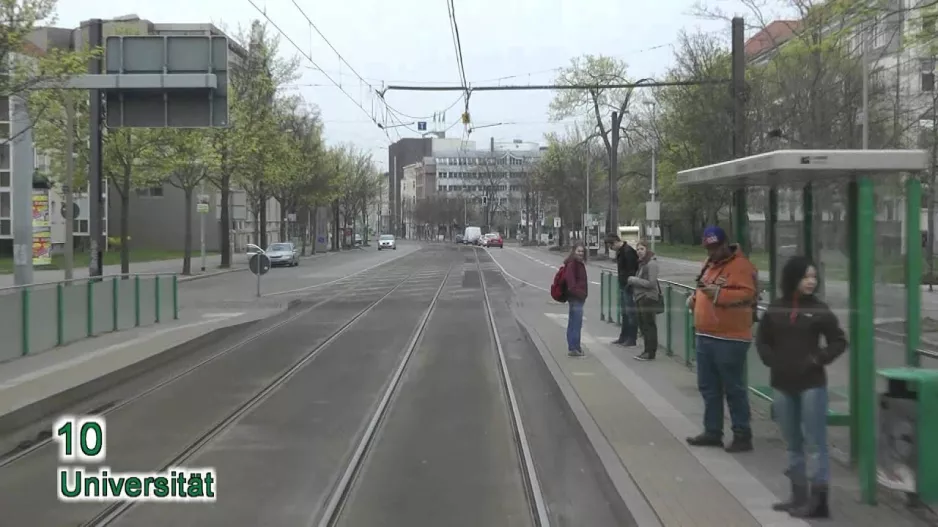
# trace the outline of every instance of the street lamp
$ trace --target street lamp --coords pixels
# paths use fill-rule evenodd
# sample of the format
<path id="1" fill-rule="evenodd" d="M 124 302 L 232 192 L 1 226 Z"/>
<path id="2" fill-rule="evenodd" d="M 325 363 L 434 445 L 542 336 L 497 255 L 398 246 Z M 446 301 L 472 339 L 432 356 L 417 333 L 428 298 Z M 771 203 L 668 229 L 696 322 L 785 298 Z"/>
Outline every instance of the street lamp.
<path id="1" fill-rule="evenodd" d="M 657 173 L 657 140 L 656 117 L 656 104 L 654 100 L 647 100 L 643 103 L 651 109 L 652 121 L 652 125 L 655 130 L 655 135 L 652 142 L 651 179 L 651 186 L 649 192 L 650 196 L 650 200 L 646 208 L 646 219 L 651 225 L 651 249 L 654 253 L 658 228 L 658 224 L 660 220 L 660 205 L 656 203 L 657 185 L 656 179 Z"/>

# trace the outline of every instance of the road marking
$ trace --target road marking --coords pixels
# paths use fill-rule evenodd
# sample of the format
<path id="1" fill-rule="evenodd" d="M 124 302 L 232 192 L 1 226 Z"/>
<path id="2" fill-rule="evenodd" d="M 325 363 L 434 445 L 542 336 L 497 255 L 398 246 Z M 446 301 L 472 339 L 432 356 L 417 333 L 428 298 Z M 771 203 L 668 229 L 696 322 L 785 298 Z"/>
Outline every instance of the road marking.
<path id="1" fill-rule="evenodd" d="M 0 383 L 0 390 L 12 388 L 19 385 L 80 364 L 101 356 L 109 354 L 117 350 L 122 349 L 149 341 L 161 335 L 187 328 L 216 322 L 216 317 L 201 321 L 164 328 L 146 334 L 139 337 L 122 342 L 91 352 L 85 353 L 71 359 L 64 361 L 21 375 Z"/>
<path id="2" fill-rule="evenodd" d="M 503 265 L 490 253 L 493 261 L 499 268 L 502 273 L 506 276 L 514 280 L 529 286 L 540 290 L 545 292 L 549 292 L 549 289 L 542 287 L 527 281 L 521 279 L 507 272 Z"/>
<path id="3" fill-rule="evenodd" d="M 577 376 L 593 376 L 596 374 L 593 372 L 572 372 L 572 375 Z"/>
<path id="4" fill-rule="evenodd" d="M 388 260 L 383 261 L 364 269 L 337 279 L 310 286 L 289 290 L 263 294 L 260 296 L 265 297 L 288 294 L 310 290 L 333 284 L 338 282 L 361 274 L 409 255 L 415 251 L 410 251 L 394 257 Z"/>

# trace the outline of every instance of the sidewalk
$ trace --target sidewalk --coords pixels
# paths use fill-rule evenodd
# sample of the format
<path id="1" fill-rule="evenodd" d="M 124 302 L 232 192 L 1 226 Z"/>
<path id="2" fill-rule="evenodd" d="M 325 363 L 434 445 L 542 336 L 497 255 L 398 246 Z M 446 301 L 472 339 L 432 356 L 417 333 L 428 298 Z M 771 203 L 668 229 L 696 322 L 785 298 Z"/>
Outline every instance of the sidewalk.
<path id="1" fill-rule="evenodd" d="M 617 327 L 598 320 L 598 299 L 588 303 L 583 332 L 584 358 L 567 358 L 565 340 L 566 306 L 536 301 L 530 293 L 516 299 L 516 312 L 556 376 L 559 384 L 569 385 L 576 398 L 570 405 L 582 404 L 587 412 L 577 417 L 594 422 L 612 449 L 664 526 L 758 526 L 791 527 L 812 525 L 897 527 L 929 525 L 933 515 L 922 518 L 905 509 L 896 496 L 881 490 L 879 507 L 860 504 L 857 477 L 837 462 L 833 462 L 832 520 L 808 523 L 771 510 L 771 503 L 786 497 L 788 481 L 782 474 L 787 453 L 765 402 L 753 400 L 753 426 L 756 444 L 755 453 L 731 455 L 717 449 L 694 449 L 686 445 L 685 438 L 699 432 L 702 408 L 693 371 L 661 354 L 656 362 L 642 363 L 632 360 L 638 348 L 627 349 L 609 344 L 618 334 Z"/>

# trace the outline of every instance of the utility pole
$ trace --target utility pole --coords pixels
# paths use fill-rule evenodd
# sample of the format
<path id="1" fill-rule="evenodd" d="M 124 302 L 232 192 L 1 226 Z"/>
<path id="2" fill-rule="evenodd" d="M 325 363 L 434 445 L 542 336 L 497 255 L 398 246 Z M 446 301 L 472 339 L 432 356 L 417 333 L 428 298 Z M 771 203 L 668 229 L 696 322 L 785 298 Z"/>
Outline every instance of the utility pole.
<path id="1" fill-rule="evenodd" d="M 90 144 L 89 159 L 89 235 L 90 247 L 89 276 L 94 277 L 103 275 L 103 265 L 102 256 L 104 244 L 103 235 L 103 186 L 102 161 L 102 128 L 103 112 L 102 95 L 100 90 L 91 89 L 89 93 L 89 140 Z M 103 21 L 99 19 L 93 19 L 81 25 L 87 28 L 89 46 L 93 49 L 103 46 Z M 95 57 L 90 60 L 88 70 L 89 74 L 102 74 L 102 61 L 100 57 Z"/>
<path id="2" fill-rule="evenodd" d="M 65 251 L 64 256 L 65 262 L 64 279 L 69 280 L 73 279 L 74 256 L 74 153 L 75 127 L 75 111 L 74 100 L 71 94 L 66 94 L 65 104 L 66 118 L 66 130 L 65 145 L 66 151 L 65 184 L 63 189 L 65 194 Z"/>
<path id="3" fill-rule="evenodd" d="M 609 169 L 608 188 L 609 195 L 607 217 L 607 233 L 618 233 L 618 227 L 619 223 L 618 216 L 618 147 L 620 136 L 619 129 L 620 117 L 617 111 L 612 111 L 612 118 L 611 141 L 611 150 L 609 156 L 609 161 L 610 165 Z M 608 245 L 606 245 L 606 253 L 608 256 Z"/>
<path id="4" fill-rule="evenodd" d="M 739 158 L 744 156 L 746 137 L 745 123 L 746 118 L 745 111 L 746 86 L 745 75 L 746 61 L 744 47 L 744 21 L 742 17 L 733 17 L 732 22 L 732 41 L 731 45 L 732 71 L 731 87 L 733 102 L 733 158 Z M 751 248 L 748 230 L 748 215 L 745 189 L 738 189 L 733 192 L 734 230 L 737 240 L 745 253 L 749 254 Z"/>
<path id="5" fill-rule="evenodd" d="M 206 269 L 206 253 L 205 230 L 205 218 L 208 212 L 200 207 L 199 213 L 200 219 L 200 241 L 201 263 L 201 271 L 204 273 Z M 200 183 L 199 198 L 200 206 L 204 195 L 204 183 Z M 207 202 L 205 206 L 207 207 Z"/>
<path id="6" fill-rule="evenodd" d="M 655 209 L 657 188 L 656 184 L 657 170 L 657 138 L 653 144 L 652 155 L 651 177 L 650 200 L 652 204 L 652 209 Z M 651 220 L 651 249 L 653 253 L 655 250 L 657 234 L 659 220 Z"/>
<path id="7" fill-rule="evenodd" d="M 31 124 L 28 116 L 26 98 L 14 95 L 10 100 L 12 125 L 11 130 L 12 144 L 7 140 L 12 158 L 12 208 L 14 247 L 14 285 L 26 285 L 33 282 L 33 251 L 32 200 L 34 164 Z"/>

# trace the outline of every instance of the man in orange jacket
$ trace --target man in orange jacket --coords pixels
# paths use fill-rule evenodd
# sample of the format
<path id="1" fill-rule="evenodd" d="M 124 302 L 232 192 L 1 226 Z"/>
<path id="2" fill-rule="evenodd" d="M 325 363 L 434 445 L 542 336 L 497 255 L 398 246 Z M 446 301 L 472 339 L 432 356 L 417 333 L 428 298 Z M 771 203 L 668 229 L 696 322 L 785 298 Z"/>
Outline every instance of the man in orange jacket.
<path id="1" fill-rule="evenodd" d="M 757 287 L 757 271 L 737 245 L 728 243 L 725 231 L 716 225 L 704 229 L 703 243 L 709 255 L 697 280 L 697 288 L 688 300 L 688 307 L 694 314 L 698 388 L 704 401 L 704 432 L 697 436 L 686 439 L 691 446 L 723 447 L 724 412 L 723 403 L 724 396 L 730 413 L 733 442 L 725 448 L 727 452 L 744 452 L 753 450 L 751 430 L 749 395 L 745 380 L 746 358 L 752 338 L 753 313 L 758 300 Z"/>

